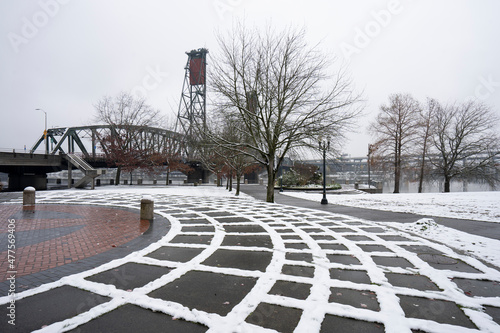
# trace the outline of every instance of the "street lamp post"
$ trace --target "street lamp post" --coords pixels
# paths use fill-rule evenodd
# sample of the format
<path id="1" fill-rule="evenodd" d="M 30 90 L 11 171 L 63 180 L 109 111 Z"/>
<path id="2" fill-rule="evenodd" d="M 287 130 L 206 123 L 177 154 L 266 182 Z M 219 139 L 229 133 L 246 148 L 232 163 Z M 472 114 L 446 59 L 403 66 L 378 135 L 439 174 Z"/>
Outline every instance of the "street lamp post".
<path id="1" fill-rule="evenodd" d="M 373 149 L 373 145 L 372 144 L 368 144 L 368 149 L 367 162 L 368 180 L 368 189 L 372 188 L 370 187 L 371 183 L 370 166 L 371 162 L 370 164 L 371 154 Z"/>
<path id="2" fill-rule="evenodd" d="M 323 197 L 321 201 L 321 204 L 328 204 L 328 201 L 326 197 L 326 152 L 330 147 L 330 142 L 329 140 L 325 141 L 320 140 L 319 143 L 319 149 L 322 150 L 323 154 Z"/>
<path id="3" fill-rule="evenodd" d="M 281 163 L 280 170 L 280 188 L 279 192 L 282 193 L 283 191 L 283 166 Z"/>
<path id="4" fill-rule="evenodd" d="M 377 150 L 377 146 L 374 144 L 369 144 L 368 147 L 368 161 L 367 159 L 368 165 L 368 187 L 370 190 L 371 186 L 371 166 L 373 153 Z"/>
<path id="5" fill-rule="evenodd" d="M 49 148 L 48 140 L 47 135 L 47 112 L 39 108 L 35 109 L 44 112 L 45 116 L 45 127 L 44 131 L 45 147 L 45 154 L 48 154 Z"/>

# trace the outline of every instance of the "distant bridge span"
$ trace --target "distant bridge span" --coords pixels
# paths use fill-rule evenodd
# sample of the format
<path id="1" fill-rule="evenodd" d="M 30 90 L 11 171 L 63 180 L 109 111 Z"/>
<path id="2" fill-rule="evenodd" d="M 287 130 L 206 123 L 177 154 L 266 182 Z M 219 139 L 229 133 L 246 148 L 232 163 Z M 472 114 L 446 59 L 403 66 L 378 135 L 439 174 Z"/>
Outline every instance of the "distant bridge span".
<path id="1" fill-rule="evenodd" d="M 185 157 L 186 147 L 183 135 L 166 129 L 142 126 L 127 126 L 94 125 L 90 126 L 55 128 L 49 129 L 39 138 L 28 153 L 0 153 L 0 172 L 9 172 L 9 189 L 21 190 L 27 186 L 33 186 L 39 189 L 46 189 L 46 173 L 77 168 L 84 172 L 84 177 L 75 183 L 75 187 L 82 187 L 86 185 L 99 175 L 98 171 L 93 168 L 106 167 L 107 153 L 104 142 L 108 138 L 113 136 L 128 135 L 130 148 L 142 150 L 146 149 L 152 152 L 178 152 Z M 196 182 L 205 177 L 206 172 L 202 168 L 201 164 L 196 162 L 188 162 L 196 171 L 188 176 L 188 182 Z M 40 146 L 44 147 L 44 153 L 37 152 Z"/>
<path id="2" fill-rule="evenodd" d="M 43 133 L 29 152 L 34 153 L 45 140 L 45 154 L 53 155 L 59 153 L 65 154 L 70 153 L 75 153 L 76 146 L 86 159 L 95 158 L 101 154 L 107 154 L 104 147 L 103 142 L 107 137 L 118 135 L 132 135 L 131 148 L 144 149 L 148 148 L 156 152 L 160 152 L 170 148 L 173 143 L 183 152 L 183 135 L 169 130 L 159 128 L 144 126 L 95 125 L 89 126 L 53 128 L 47 130 L 47 134 Z M 102 150 L 98 155 L 97 151 L 98 149 Z"/>

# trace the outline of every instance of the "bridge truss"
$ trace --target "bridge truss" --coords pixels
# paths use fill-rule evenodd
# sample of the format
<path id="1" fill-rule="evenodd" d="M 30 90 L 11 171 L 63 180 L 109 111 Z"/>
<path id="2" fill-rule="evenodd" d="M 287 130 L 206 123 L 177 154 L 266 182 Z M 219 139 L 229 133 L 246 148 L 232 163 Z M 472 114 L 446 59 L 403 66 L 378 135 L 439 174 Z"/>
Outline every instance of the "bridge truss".
<path id="1" fill-rule="evenodd" d="M 73 154 L 80 151 L 85 159 L 95 159 L 101 157 L 108 157 L 105 142 L 111 138 L 119 136 L 127 136 L 129 145 L 131 149 L 144 150 L 154 153 L 171 152 L 176 151 L 180 153 L 183 151 L 182 146 L 182 135 L 175 132 L 160 128 L 139 126 L 101 125 L 95 125 L 91 126 L 54 128 L 47 130 L 47 134 L 43 134 L 31 148 L 30 153 L 34 153 L 44 142 L 45 149 L 45 153 L 52 155 L 59 153 L 66 154 Z"/>

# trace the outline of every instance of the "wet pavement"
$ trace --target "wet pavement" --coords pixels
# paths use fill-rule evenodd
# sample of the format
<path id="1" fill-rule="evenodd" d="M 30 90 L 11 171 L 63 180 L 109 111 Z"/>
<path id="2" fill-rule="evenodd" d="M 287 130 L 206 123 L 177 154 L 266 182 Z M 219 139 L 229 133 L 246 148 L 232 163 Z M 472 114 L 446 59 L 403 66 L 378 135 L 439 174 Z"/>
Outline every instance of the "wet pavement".
<path id="1" fill-rule="evenodd" d="M 25 265 L 17 280 L 15 302 L 6 293 L 5 286 L 10 289 L 10 280 L 4 280 L 0 303 L 0 331 L 81 332 L 153 332 L 162 331 L 185 332 L 346 332 L 449 332 L 500 331 L 500 272 L 471 257 L 465 256 L 443 245 L 360 218 L 323 210 L 289 205 L 273 204 L 243 198 L 182 196 L 151 194 L 155 202 L 155 219 L 151 224 L 138 218 L 139 199 L 137 193 L 99 193 L 91 191 L 55 191 L 37 193 L 37 203 L 31 213 L 23 212 L 20 199 L 13 196 L 0 205 L 3 255 L 8 245 L 8 220 L 16 219 L 17 251 L 28 251 L 46 243 L 33 258 L 51 258 L 50 252 L 63 251 L 54 260 L 62 265 L 37 270 Z M 21 288 L 19 281 L 44 272 L 48 275 L 46 282 L 35 283 Z M 60 279 L 47 273 L 59 267 L 68 267 L 67 273 Z M 15 304 L 15 326 L 8 323 L 11 304 Z M 82 266 L 78 264 L 109 253 L 109 257 Z M 17 271 L 29 257 L 15 257 Z M 67 256 L 66 251 L 81 251 L 82 258 Z M 2 260 L 2 270 L 9 271 L 9 266 Z M 104 236 L 98 232 L 110 224 Z M 65 249 L 63 242 L 73 245 Z M 104 252 L 97 253 L 103 243 Z M 111 254 L 119 249 L 127 252 Z M 75 244 L 88 244 L 81 248 Z"/>
<path id="2" fill-rule="evenodd" d="M 140 220 L 138 212 L 132 209 L 81 205 L 40 204 L 32 207 L 22 207 L 22 205 L 0 205 L 0 214 L 2 221 L 0 228 L 0 249 L 5 250 L 0 253 L 0 260 L 4 263 L 8 262 L 8 234 L 7 222 L 11 220 L 15 221 L 15 250 L 17 293 L 43 284 L 55 281 L 65 276 L 87 270 L 114 259 L 122 257 L 144 247 L 157 240 L 167 233 L 169 225 L 167 221 L 155 223 L 155 228 L 146 220 Z M 0 269 L 0 294 L 5 295 L 9 288 L 9 284 L 6 280 L 10 270 L 8 265 L 3 265 Z"/>

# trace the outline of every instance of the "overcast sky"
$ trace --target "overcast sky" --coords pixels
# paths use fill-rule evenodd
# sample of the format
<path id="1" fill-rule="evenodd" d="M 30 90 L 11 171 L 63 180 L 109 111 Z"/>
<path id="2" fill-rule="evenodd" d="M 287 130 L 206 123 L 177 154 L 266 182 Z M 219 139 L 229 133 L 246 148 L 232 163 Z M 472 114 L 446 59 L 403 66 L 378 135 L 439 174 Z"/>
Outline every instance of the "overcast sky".
<path id="1" fill-rule="evenodd" d="M 185 52 L 202 47 L 208 48 L 211 55 L 219 51 L 214 37 L 216 32 L 231 29 L 233 22 L 244 19 L 248 25 L 264 26 L 269 23 L 278 27 L 290 25 L 305 26 L 311 45 L 321 42 L 321 47 L 328 55 L 348 64 L 355 87 L 363 91 L 366 102 L 366 116 L 359 121 L 359 133 L 353 133 L 343 151 L 353 156 L 365 156 L 370 137 L 366 132 L 367 123 L 373 119 L 390 94 L 400 92 L 410 93 L 422 102 L 427 97 L 436 98 L 445 104 L 475 96 L 500 112 L 500 0 L 367 1 L 219 0 L 164 1 L 156 0 L 47 0 L 33 1 L 1 0 L 0 5 L 0 109 L 1 115 L 0 150 L 30 149 L 44 129 L 44 114 L 36 108 L 46 110 L 48 117 L 48 127 L 78 126 L 93 124 L 94 103 L 105 95 L 113 96 L 122 91 L 146 92 L 149 103 L 171 117 L 176 117 L 187 57 Z"/>

